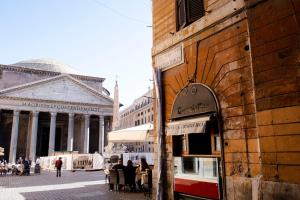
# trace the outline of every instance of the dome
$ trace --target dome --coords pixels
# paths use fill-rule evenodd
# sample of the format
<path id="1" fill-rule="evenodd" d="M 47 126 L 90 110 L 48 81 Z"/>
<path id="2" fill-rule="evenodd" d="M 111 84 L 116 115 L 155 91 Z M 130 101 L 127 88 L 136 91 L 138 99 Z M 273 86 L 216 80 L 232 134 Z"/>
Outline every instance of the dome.
<path id="1" fill-rule="evenodd" d="M 33 59 L 31 60 L 27 60 L 19 62 L 12 64 L 12 65 L 24 68 L 40 70 L 47 71 L 63 73 L 68 74 L 75 74 L 79 75 L 83 74 L 78 71 L 73 69 L 68 65 L 64 64 L 52 59 Z"/>

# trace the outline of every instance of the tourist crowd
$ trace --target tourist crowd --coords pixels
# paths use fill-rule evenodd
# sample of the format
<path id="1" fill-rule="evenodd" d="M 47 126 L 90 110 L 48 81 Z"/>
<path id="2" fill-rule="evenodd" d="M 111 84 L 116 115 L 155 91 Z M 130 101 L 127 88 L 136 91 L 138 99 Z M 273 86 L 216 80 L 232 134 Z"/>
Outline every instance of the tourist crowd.
<path id="1" fill-rule="evenodd" d="M 16 162 L 15 164 L 9 163 L 5 160 L 4 159 L 0 160 L 0 174 L 3 175 L 9 174 L 16 175 L 30 175 L 31 161 L 32 160 L 24 159 L 21 156 Z M 40 161 L 39 157 L 36 161 L 34 171 L 36 173 L 40 173 Z"/>

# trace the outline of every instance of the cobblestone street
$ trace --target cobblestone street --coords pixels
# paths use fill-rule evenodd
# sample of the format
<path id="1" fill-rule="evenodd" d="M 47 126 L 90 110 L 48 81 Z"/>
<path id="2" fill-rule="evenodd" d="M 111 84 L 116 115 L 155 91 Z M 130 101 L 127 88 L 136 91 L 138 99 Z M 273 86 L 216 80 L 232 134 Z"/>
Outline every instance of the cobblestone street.
<path id="1" fill-rule="evenodd" d="M 71 200 L 75 199 L 98 200 L 126 200 L 133 199 L 137 200 L 142 199 L 146 199 L 143 193 L 114 192 L 108 190 L 108 186 L 105 182 L 104 173 L 99 171 L 87 172 L 83 171 L 71 172 L 67 171 L 62 173 L 62 177 L 58 178 L 55 176 L 55 172 L 51 172 L 43 171 L 40 175 L 20 176 L 0 176 L 0 200 L 22 200 L 26 199 L 31 200 L 42 200 L 46 199 L 57 200 Z"/>

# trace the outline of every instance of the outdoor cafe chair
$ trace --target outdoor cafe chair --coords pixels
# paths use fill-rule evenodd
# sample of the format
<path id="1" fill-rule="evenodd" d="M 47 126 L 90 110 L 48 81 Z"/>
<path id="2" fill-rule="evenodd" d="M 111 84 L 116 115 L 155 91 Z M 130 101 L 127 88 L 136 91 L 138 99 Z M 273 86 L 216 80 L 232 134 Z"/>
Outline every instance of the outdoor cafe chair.
<path id="1" fill-rule="evenodd" d="M 113 184 L 114 188 L 113 189 L 114 191 L 118 191 L 118 172 L 116 170 L 112 169 L 110 170 L 109 171 L 109 184 Z"/>
<path id="2" fill-rule="evenodd" d="M 123 188 L 124 192 L 125 190 L 125 186 L 126 182 L 125 181 L 125 177 L 124 170 L 122 169 L 117 169 L 119 179 L 118 180 L 118 189 L 119 191 L 122 186 Z"/>

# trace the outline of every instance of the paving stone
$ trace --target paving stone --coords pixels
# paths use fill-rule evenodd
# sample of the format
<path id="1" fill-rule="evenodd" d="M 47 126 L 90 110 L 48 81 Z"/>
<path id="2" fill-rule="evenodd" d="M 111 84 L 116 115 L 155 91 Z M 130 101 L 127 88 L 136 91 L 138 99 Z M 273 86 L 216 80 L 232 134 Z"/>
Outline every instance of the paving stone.
<path id="1" fill-rule="evenodd" d="M 41 174 L 32 174 L 29 176 L 13 176 L 9 175 L 5 176 L 0 176 L 0 200 L 75 200 L 107 200 L 105 199 L 113 200 L 146 199 L 143 193 L 114 192 L 108 190 L 108 185 L 105 181 L 105 174 L 101 171 L 95 171 L 91 172 L 79 171 L 75 172 L 65 171 L 62 172 L 62 177 L 56 177 L 55 172 L 43 171 Z"/>

